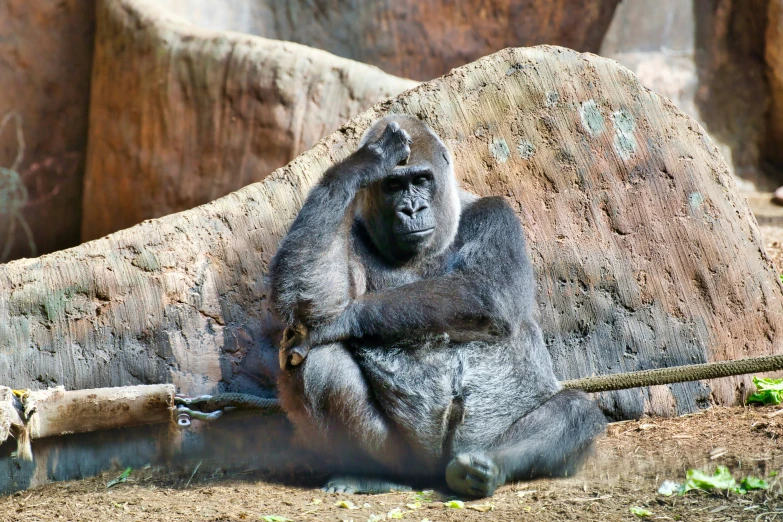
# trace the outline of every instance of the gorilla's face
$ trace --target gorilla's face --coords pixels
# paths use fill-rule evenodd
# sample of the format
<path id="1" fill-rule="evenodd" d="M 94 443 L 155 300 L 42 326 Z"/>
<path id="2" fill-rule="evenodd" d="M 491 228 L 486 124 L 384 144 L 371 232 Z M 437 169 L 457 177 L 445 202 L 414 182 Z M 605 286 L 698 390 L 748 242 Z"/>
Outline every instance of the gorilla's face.
<path id="1" fill-rule="evenodd" d="M 360 195 L 358 213 L 370 238 L 382 256 L 394 262 L 405 263 L 439 254 L 450 245 L 456 234 L 461 210 L 457 185 L 448 151 L 439 137 L 420 120 L 408 116 L 396 115 L 379 120 L 368 132 L 364 140 L 377 139 L 390 121 L 396 121 L 411 136 L 410 154 L 406 163 L 393 167 L 383 179 L 368 186 Z"/>
<path id="2" fill-rule="evenodd" d="M 431 207 L 433 196 L 435 192 L 435 179 L 433 173 L 427 167 L 398 167 L 386 178 L 381 183 L 380 190 L 381 198 L 379 208 L 385 215 L 385 220 L 390 223 L 391 232 L 398 249 L 404 252 L 413 254 L 430 243 L 437 226 L 435 215 Z"/>
<path id="3" fill-rule="evenodd" d="M 394 167 L 385 178 L 366 189 L 360 204 L 360 214 L 370 237 L 382 256 L 396 262 L 402 262 L 438 254 L 450 244 L 455 234 L 459 219 L 459 203 L 455 181 L 448 165 L 433 166 L 429 161 Z"/>

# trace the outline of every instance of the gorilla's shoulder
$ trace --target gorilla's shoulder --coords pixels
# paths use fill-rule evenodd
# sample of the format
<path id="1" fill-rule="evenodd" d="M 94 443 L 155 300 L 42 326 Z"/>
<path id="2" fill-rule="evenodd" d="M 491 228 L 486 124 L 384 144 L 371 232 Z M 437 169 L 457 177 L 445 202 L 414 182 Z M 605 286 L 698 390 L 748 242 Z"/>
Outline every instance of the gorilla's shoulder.
<path id="1" fill-rule="evenodd" d="M 502 196 L 489 196 L 478 198 L 464 207 L 460 218 L 467 224 L 474 220 L 477 220 L 486 224 L 505 224 L 503 225 L 519 224 L 518 218 L 509 204 Z"/>
<path id="2" fill-rule="evenodd" d="M 458 236 L 463 241 L 480 236 L 514 237 L 518 237 L 524 242 L 524 235 L 518 218 L 511 206 L 502 196 L 489 196 L 476 199 L 464 208 L 461 215 Z"/>

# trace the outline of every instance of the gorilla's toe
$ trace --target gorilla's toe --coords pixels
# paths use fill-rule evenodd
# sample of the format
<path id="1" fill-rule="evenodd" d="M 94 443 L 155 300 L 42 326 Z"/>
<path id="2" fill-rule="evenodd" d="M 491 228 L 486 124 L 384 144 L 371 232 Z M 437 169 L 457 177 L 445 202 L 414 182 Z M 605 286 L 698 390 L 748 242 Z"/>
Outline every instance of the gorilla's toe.
<path id="1" fill-rule="evenodd" d="M 460 494 L 473 497 L 488 497 L 493 495 L 497 487 L 503 484 L 499 468 L 490 457 L 482 453 L 467 454 L 463 453 L 455 457 L 446 468 L 446 482 L 450 489 Z"/>
<path id="2" fill-rule="evenodd" d="M 328 481 L 326 485 L 320 489 L 328 493 L 349 494 L 359 493 L 368 494 L 378 494 L 394 492 L 404 492 L 411 491 L 411 487 L 398 484 L 381 479 L 367 478 L 361 478 L 345 476 L 335 477 Z"/>

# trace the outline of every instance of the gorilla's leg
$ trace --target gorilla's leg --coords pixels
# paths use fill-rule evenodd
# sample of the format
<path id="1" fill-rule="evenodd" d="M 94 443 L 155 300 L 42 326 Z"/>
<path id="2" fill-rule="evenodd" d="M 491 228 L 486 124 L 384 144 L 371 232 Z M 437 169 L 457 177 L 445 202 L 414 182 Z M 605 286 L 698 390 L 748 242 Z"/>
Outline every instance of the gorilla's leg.
<path id="1" fill-rule="evenodd" d="M 361 371 L 350 352 L 340 343 L 313 347 L 301 365 L 282 372 L 278 384 L 281 403 L 288 415 L 310 446 L 338 457 L 351 472 L 362 474 L 385 475 L 401 471 L 407 456 L 407 449 L 398 433 L 377 407 Z M 348 493 L 358 492 L 375 493 L 411 489 L 387 481 L 362 478 L 340 477 L 330 480 L 326 487 L 329 492 Z"/>
<path id="2" fill-rule="evenodd" d="M 484 452 L 476 451 L 457 454 L 447 467 L 446 480 L 450 488 L 459 493 L 472 496 L 491 496 L 497 487 L 509 481 L 530 479 L 538 477 L 560 477 L 573 475 L 582 465 L 592 446 L 595 437 L 604 431 L 607 421 L 599 408 L 582 392 L 571 390 L 562 390 L 534 410 L 518 420 L 493 444 Z"/>

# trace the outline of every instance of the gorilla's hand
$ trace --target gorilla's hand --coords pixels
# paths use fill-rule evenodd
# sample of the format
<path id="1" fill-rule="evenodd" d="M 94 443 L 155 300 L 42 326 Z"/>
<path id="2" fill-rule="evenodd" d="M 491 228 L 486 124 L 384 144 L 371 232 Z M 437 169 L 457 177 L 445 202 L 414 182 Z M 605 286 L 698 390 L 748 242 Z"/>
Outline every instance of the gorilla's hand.
<path id="1" fill-rule="evenodd" d="M 311 347 L 309 332 L 305 325 L 299 323 L 285 328 L 279 350 L 279 363 L 281 370 L 285 370 L 291 367 L 298 366 L 303 362 Z"/>
<path id="2" fill-rule="evenodd" d="M 410 155 L 410 146 L 412 141 L 410 135 L 400 127 L 399 123 L 395 122 L 391 122 L 387 126 L 382 134 L 376 141 L 367 143 L 366 148 L 380 158 L 385 167 L 380 174 L 385 176 L 389 170 L 399 165 L 406 163 Z"/>

